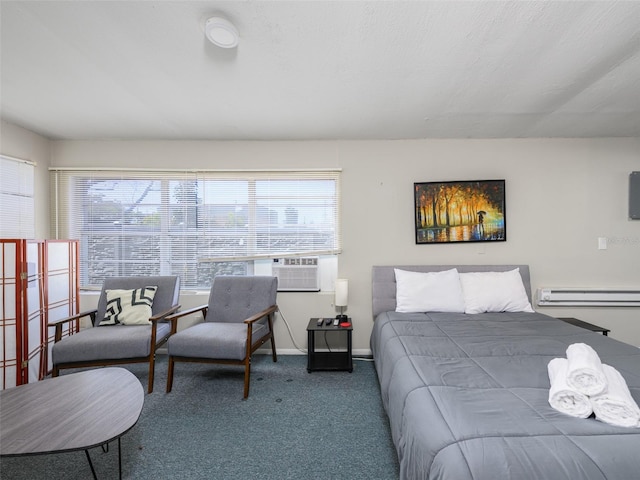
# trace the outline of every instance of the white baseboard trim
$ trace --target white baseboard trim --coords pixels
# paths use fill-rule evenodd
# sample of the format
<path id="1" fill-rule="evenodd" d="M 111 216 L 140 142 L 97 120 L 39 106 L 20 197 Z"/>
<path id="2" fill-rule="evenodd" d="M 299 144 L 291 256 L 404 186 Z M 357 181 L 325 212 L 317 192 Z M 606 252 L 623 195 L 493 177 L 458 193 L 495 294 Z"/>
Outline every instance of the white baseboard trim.
<path id="1" fill-rule="evenodd" d="M 372 353 L 370 349 L 355 349 L 352 351 L 352 355 L 357 356 L 368 357 L 372 357 Z"/>
<path id="2" fill-rule="evenodd" d="M 277 349 L 276 351 L 277 355 L 307 355 L 307 352 L 296 349 Z M 352 349 L 352 355 L 355 356 L 372 357 L 371 349 Z M 271 349 L 260 349 L 255 352 L 257 354 L 266 354 L 271 355 Z"/>
<path id="3" fill-rule="evenodd" d="M 307 352 L 296 349 L 277 349 L 276 351 L 277 355 L 307 355 Z M 371 349 L 355 349 L 351 351 L 353 356 L 362 357 L 372 357 Z M 254 353 L 265 355 L 271 355 L 270 347 L 266 349 L 259 349 Z M 156 352 L 157 354 L 166 355 L 168 354 L 166 346 L 164 346 L 159 348 Z"/>

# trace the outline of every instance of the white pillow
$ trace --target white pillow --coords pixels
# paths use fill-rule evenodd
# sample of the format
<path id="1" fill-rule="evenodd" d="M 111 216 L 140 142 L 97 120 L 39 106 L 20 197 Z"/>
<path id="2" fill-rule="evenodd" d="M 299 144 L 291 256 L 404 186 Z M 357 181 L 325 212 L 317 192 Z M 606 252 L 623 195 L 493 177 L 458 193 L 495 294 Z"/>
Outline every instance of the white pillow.
<path id="1" fill-rule="evenodd" d="M 121 324 L 126 325 L 148 325 L 151 323 L 149 319 L 152 315 L 152 304 L 157 290 L 157 286 L 149 286 L 130 290 L 120 289 L 106 290 L 107 302 L 106 307 L 105 318 L 100 322 L 100 326 Z"/>
<path id="2" fill-rule="evenodd" d="M 481 272 L 459 273 L 466 308 L 464 313 L 471 314 L 489 312 L 533 312 L 526 293 L 518 268 L 510 271 L 502 272 Z"/>
<path id="3" fill-rule="evenodd" d="M 396 280 L 396 312 L 453 312 L 464 313 L 465 309 L 464 300 L 457 270 L 453 269 L 440 272 L 416 272 L 394 269 Z"/>

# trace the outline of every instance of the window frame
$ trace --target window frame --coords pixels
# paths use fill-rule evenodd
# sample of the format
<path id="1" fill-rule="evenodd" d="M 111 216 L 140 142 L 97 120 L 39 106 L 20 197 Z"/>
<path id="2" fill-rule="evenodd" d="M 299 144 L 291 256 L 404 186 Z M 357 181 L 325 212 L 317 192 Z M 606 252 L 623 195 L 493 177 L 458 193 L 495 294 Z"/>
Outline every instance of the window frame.
<path id="1" fill-rule="evenodd" d="M 0 154 L 0 238 L 35 239 L 35 171 L 36 163 L 26 160 Z"/>
<path id="2" fill-rule="evenodd" d="M 51 204 L 51 231 L 55 238 L 79 238 L 81 247 L 80 264 L 81 288 L 99 288 L 106 276 L 135 274 L 126 269 L 125 254 L 113 255 L 112 266 L 115 273 L 106 273 L 101 277 L 89 273 L 94 257 L 89 248 L 90 236 L 101 230 L 94 223 L 87 227 L 87 209 L 91 209 L 91 183 L 141 181 L 161 182 L 155 187 L 148 185 L 160 199 L 159 203 L 142 205 L 149 211 L 157 207 L 158 225 L 141 224 L 156 214 L 149 214 L 138 225 L 124 218 L 125 209 L 136 214 L 137 205 L 112 198 L 111 203 L 116 204 L 123 219 L 122 225 L 103 223 L 105 230 L 101 233 L 105 239 L 113 237 L 113 252 L 124 252 L 135 248 L 126 240 L 135 238 L 135 228 L 140 228 L 140 238 L 157 236 L 159 256 L 157 274 L 177 274 L 184 276 L 182 284 L 184 289 L 200 290 L 209 286 L 212 276 L 219 273 L 252 274 L 254 260 L 298 256 L 332 256 L 341 253 L 340 198 L 341 169 L 267 170 L 215 170 L 72 168 L 51 167 L 50 171 L 52 199 Z M 333 188 L 321 210 L 326 209 L 327 224 L 314 230 L 313 225 L 285 224 L 291 220 L 276 212 L 276 224 L 271 220 L 274 209 L 286 210 L 291 206 L 299 208 L 306 201 L 314 204 L 314 193 L 304 199 L 304 192 L 298 197 L 287 190 L 276 199 L 279 193 L 268 193 L 277 182 L 300 182 L 326 180 Z M 218 182 L 222 185 L 246 182 L 247 204 L 236 208 L 246 215 L 247 224 L 233 231 L 224 226 L 206 225 L 205 218 L 211 224 L 215 224 L 213 211 L 222 207 L 202 193 L 208 182 Z M 192 255 L 172 255 L 182 245 L 194 249 L 192 242 L 199 242 L 213 234 L 222 235 L 231 233 L 233 241 L 242 237 L 241 230 L 246 230 L 246 246 L 238 250 L 223 251 L 223 247 L 196 248 L 196 257 L 205 250 L 216 251 L 215 255 L 207 254 L 193 260 Z M 283 235 L 286 226 L 297 232 L 291 235 L 300 246 L 306 234 L 312 245 L 275 249 L 272 236 Z M 197 190 L 192 203 L 182 209 L 171 199 L 177 188 L 185 188 L 191 181 Z M 181 213 L 185 226 L 171 225 L 175 211 Z M 317 244 L 321 229 L 328 244 Z M 98 203 L 102 205 L 108 203 L 102 196 Z M 267 193 L 259 191 L 263 181 Z M 302 192 L 313 188 L 302 188 L 303 182 L 298 189 Z M 137 259 L 130 262 L 134 266 L 141 262 Z M 187 271 L 195 268 L 195 277 Z M 182 262 L 185 268 L 176 268 Z"/>

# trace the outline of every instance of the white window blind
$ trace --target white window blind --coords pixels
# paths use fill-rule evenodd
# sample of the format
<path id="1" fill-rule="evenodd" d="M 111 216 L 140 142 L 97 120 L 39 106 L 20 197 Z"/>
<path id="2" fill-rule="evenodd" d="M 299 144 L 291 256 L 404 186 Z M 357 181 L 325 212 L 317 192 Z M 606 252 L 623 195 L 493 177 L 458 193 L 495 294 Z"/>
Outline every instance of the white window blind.
<path id="1" fill-rule="evenodd" d="M 100 286 L 105 277 L 117 275 L 146 275 L 177 274 L 181 276 L 183 288 L 200 288 L 209 286 L 212 264 L 224 263 L 230 269 L 256 259 L 298 255 L 338 254 L 341 248 L 339 213 L 340 197 L 340 170 L 286 171 L 177 171 L 52 169 L 52 233 L 58 238 L 78 238 L 81 246 L 80 267 L 82 286 Z"/>
<path id="2" fill-rule="evenodd" d="M 0 155 L 0 238 L 15 238 L 34 239 L 35 235 L 34 178 L 34 163 L 6 156 Z"/>

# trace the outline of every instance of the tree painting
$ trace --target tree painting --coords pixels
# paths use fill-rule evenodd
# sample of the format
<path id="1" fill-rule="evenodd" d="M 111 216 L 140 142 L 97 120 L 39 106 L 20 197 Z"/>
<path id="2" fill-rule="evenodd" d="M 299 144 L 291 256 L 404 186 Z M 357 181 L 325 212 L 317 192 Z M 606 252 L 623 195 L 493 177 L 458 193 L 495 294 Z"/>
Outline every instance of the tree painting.
<path id="1" fill-rule="evenodd" d="M 478 181 L 430 182 L 414 184 L 416 239 L 416 244 L 486 241 L 506 241 L 505 204 L 505 180 L 485 180 Z"/>

